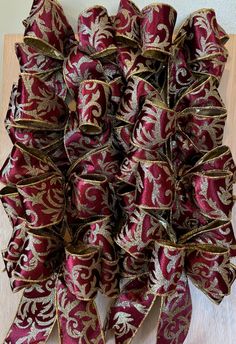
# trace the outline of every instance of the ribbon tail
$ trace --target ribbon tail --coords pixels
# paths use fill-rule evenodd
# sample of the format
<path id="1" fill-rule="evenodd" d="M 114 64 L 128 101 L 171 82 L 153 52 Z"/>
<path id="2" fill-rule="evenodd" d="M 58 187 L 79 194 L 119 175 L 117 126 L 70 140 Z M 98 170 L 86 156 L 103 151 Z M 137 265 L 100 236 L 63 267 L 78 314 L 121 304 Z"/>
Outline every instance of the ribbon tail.
<path id="1" fill-rule="evenodd" d="M 149 292 L 147 286 L 147 278 L 143 276 L 126 284 L 123 291 L 119 296 L 111 307 L 109 315 L 107 320 L 106 329 L 108 330 L 112 329 L 114 332 L 116 344 L 126 344 L 130 343 L 138 330 L 149 313 L 153 305 L 156 298 L 154 294 Z"/>
<path id="2" fill-rule="evenodd" d="M 30 344 L 46 342 L 53 328 L 56 318 L 56 309 L 54 300 L 55 298 L 55 291 L 56 275 L 52 275 L 52 277 L 42 282 L 34 284 L 24 289 L 24 292 L 19 305 L 15 318 L 4 342 L 6 344 L 21 344 L 25 343 Z"/>
<path id="3" fill-rule="evenodd" d="M 80 300 L 76 298 L 74 294 L 71 293 L 64 282 L 62 278 L 58 279 L 56 288 L 57 290 L 57 312 L 59 332 L 61 343 L 66 344 L 105 344 L 104 336 L 101 324 L 99 318 L 96 306 L 94 300 Z"/>
<path id="4" fill-rule="evenodd" d="M 182 344 L 184 341 L 188 333 L 191 319 L 192 309 L 192 304 L 190 291 L 188 283 L 186 276 L 183 276 L 179 281 L 176 288 L 177 288 L 175 292 L 164 297 L 162 297 L 161 306 L 158 323 L 157 336 L 157 344 Z"/>

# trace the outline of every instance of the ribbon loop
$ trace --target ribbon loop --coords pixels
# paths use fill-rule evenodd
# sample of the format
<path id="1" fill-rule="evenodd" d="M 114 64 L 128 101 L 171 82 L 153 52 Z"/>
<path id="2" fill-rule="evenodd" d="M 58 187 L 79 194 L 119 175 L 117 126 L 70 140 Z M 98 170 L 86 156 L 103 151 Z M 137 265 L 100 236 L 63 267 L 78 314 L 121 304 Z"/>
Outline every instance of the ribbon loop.
<path id="1" fill-rule="evenodd" d="M 79 124 L 80 128 L 84 133 L 92 135 L 101 133 L 103 129 L 103 124 L 107 114 L 108 109 L 108 105 L 109 99 L 111 94 L 109 85 L 105 83 L 98 80 L 85 80 L 80 85 L 78 99 L 78 104 L 77 108 L 79 119 Z"/>
<path id="2" fill-rule="evenodd" d="M 196 286 L 202 290 L 214 301 L 218 303 L 222 301 L 223 297 L 229 293 L 231 285 L 235 279 L 235 275 L 236 271 L 234 267 L 230 264 L 229 257 L 229 252 L 227 249 L 213 246 L 209 245 L 198 246 L 197 252 L 194 250 L 188 250 L 186 258 L 186 266 L 187 272 Z"/>
<path id="3" fill-rule="evenodd" d="M 88 222 L 79 229 L 75 241 L 78 242 L 82 242 L 90 247 L 91 245 L 100 248 L 100 258 L 101 270 L 99 282 L 99 290 L 106 295 L 110 297 L 113 297 L 118 294 L 119 290 L 119 266 L 113 238 L 114 225 L 114 221 L 111 216 L 98 216 L 91 218 L 91 222 Z"/>
<path id="4" fill-rule="evenodd" d="M 197 11 L 184 23 L 176 37 L 176 42 L 181 41 L 183 42 L 183 48 L 185 52 L 187 61 L 191 64 L 193 71 L 198 74 L 210 74 L 214 76 L 218 82 L 219 82 L 223 73 L 226 60 L 228 55 L 224 45 L 229 38 L 228 36 L 222 28 L 217 22 L 215 12 L 213 9 L 202 9 Z"/>
<path id="5" fill-rule="evenodd" d="M 179 242 L 184 243 L 190 240 L 197 243 L 204 244 L 209 244 L 221 246 L 225 247 L 230 250 L 230 254 L 233 258 L 236 254 L 236 240 L 231 222 L 227 221 L 218 220 L 214 220 L 205 226 L 197 228 L 179 238 Z"/>
<path id="6" fill-rule="evenodd" d="M 143 148 L 153 150 L 158 148 L 175 132 L 176 124 L 175 125 L 176 119 L 175 112 L 172 110 L 167 108 L 164 103 L 155 99 L 154 100 L 146 98 L 144 104 L 135 124 L 133 131 L 133 136 L 132 138 L 133 144 Z"/>
<path id="7" fill-rule="evenodd" d="M 31 282 L 37 282 L 48 279 L 52 275 L 53 271 L 56 266 L 53 262 L 53 260 L 56 261 L 55 254 L 58 249 L 59 245 L 59 240 L 54 236 L 47 231 L 40 231 L 38 234 L 38 230 L 31 230 L 26 232 L 26 234 L 23 246 L 21 250 L 21 254 L 14 270 L 14 278 L 30 283 Z"/>
<path id="8" fill-rule="evenodd" d="M 157 160 L 157 161 L 161 160 L 160 154 L 153 150 L 144 150 L 141 148 L 132 148 L 128 153 L 127 155 L 121 164 L 119 173 L 117 176 L 117 178 L 124 182 L 125 182 L 132 185 L 136 185 L 137 171 L 138 166 L 140 161 L 147 160 L 153 161 Z"/>
<path id="9" fill-rule="evenodd" d="M 167 239 L 167 234 L 164 227 L 160 224 L 160 218 L 152 215 L 141 209 L 136 208 L 132 214 L 130 214 L 126 222 L 116 237 L 116 243 L 132 256 L 137 259 L 145 259 L 147 253 L 147 249 L 153 241 Z"/>
<path id="10" fill-rule="evenodd" d="M 165 295 L 169 293 L 174 292 L 178 283 L 184 272 L 184 268 L 185 252 L 184 248 L 179 245 L 174 246 L 173 244 L 166 242 L 165 244 L 158 240 L 155 244 L 149 266 L 149 277 L 148 284 L 150 292 L 159 295 Z"/>
<path id="11" fill-rule="evenodd" d="M 25 178 L 36 176 L 40 174 L 57 171 L 56 167 L 49 157 L 46 157 L 43 153 L 38 150 L 27 147 L 20 143 L 16 143 L 12 149 L 11 153 L 5 162 L 1 170 L 0 177 L 0 181 L 5 184 L 15 185 L 18 182 Z"/>
<path id="12" fill-rule="evenodd" d="M 194 108 L 202 108 L 206 107 L 211 109 L 213 107 L 218 107 L 222 108 L 223 104 L 221 98 L 217 89 L 213 78 L 207 76 L 203 76 L 200 80 L 194 82 L 178 100 L 175 106 L 175 110 L 182 113 L 189 112 L 189 109 Z"/>
<path id="13" fill-rule="evenodd" d="M 63 182 L 63 178 L 59 174 L 53 173 L 47 173 L 40 176 L 25 179 L 17 183 L 17 189 L 22 199 L 22 203 L 24 207 L 25 215 L 29 227 L 34 228 L 40 228 L 47 227 L 59 223 L 62 219 L 64 215 L 64 205 L 65 201 L 64 196 Z"/>
<path id="14" fill-rule="evenodd" d="M 56 1 L 46 0 L 34 0 L 29 17 L 24 21 L 26 27 L 24 37 L 24 42 L 44 54 L 51 57 L 56 59 L 63 60 L 66 53 L 65 47 L 72 38 L 73 36 L 73 31 L 66 18 L 63 12 L 62 8 Z M 47 24 L 47 26 L 41 25 L 39 24 L 43 22 Z M 49 25 L 50 31 L 48 28 Z"/>
<path id="15" fill-rule="evenodd" d="M 5 211 L 8 216 L 9 220 L 10 220 L 13 227 L 16 225 L 18 218 L 23 216 L 24 214 L 21 198 L 18 192 L 17 191 L 16 187 L 10 187 L 8 186 L 3 188 L 0 192 L 0 198 Z"/>
<path id="16" fill-rule="evenodd" d="M 170 49 L 172 42 L 172 38 L 177 14 L 173 7 L 166 4 L 155 4 L 146 6 L 142 11 L 141 28 L 142 54 L 147 57 L 149 57 L 161 60 L 165 60 L 170 53 Z"/>
<path id="17" fill-rule="evenodd" d="M 113 261 L 116 257 L 116 253 L 113 240 L 114 223 L 114 219 L 110 216 L 104 216 L 98 215 L 100 216 L 95 216 L 90 219 L 91 220 L 79 228 L 75 241 L 81 241 L 88 245 L 97 246 L 101 247 L 101 256 L 107 259 Z"/>
<path id="18" fill-rule="evenodd" d="M 96 295 L 98 290 L 99 282 L 99 278 L 101 269 L 100 260 L 100 252 L 98 247 L 92 247 L 84 245 L 80 245 L 76 246 L 71 245 L 66 248 L 66 254 L 63 271 L 64 278 L 67 285 L 71 293 L 75 295 L 79 299 L 84 300 L 88 300 L 93 299 Z"/>
<path id="19" fill-rule="evenodd" d="M 155 88 L 145 80 L 137 76 L 133 76 L 129 78 L 127 88 L 126 86 L 125 92 L 121 100 L 120 106 L 118 110 L 117 118 L 127 123 L 134 124 L 136 120 L 142 104 L 145 98 L 150 92 L 154 92 Z"/>
<path id="20" fill-rule="evenodd" d="M 69 117 L 65 128 L 64 137 L 64 143 L 67 155 L 69 156 L 71 160 L 76 160 L 81 157 L 92 149 L 104 147 L 105 144 L 109 143 L 110 139 L 111 131 L 111 125 L 110 121 L 105 119 L 101 121 L 102 125 L 102 132 L 97 134 L 84 133 L 79 126 L 79 122 L 78 117 L 76 113 L 72 112 Z"/>
<path id="21" fill-rule="evenodd" d="M 47 86 L 52 91 L 58 96 L 65 100 L 68 92 L 66 86 L 63 76 L 62 71 L 62 60 L 58 60 L 46 55 L 42 55 L 42 53 L 33 47 L 28 45 L 24 43 L 16 43 L 15 47 L 16 55 L 18 59 L 20 65 L 20 69 L 22 73 L 34 74 L 42 80 Z"/>
<path id="22" fill-rule="evenodd" d="M 21 106 L 18 112 L 15 117 L 15 122 L 22 125 L 28 125 L 31 127 L 53 129 L 60 129 L 64 126 L 68 111 L 66 104 L 49 89 L 44 82 L 34 75 L 30 74 L 22 74 L 19 79 L 18 86 L 18 91 L 20 95 L 17 101 Z"/>
<path id="23" fill-rule="evenodd" d="M 111 215 L 111 192 L 107 178 L 102 175 L 89 174 L 91 175 L 81 175 L 79 176 L 73 175 L 74 193 L 74 203 L 76 207 L 78 212 L 78 216 L 85 219 L 97 215 Z"/>
<path id="24" fill-rule="evenodd" d="M 231 211 L 233 204 L 232 190 L 233 184 L 233 176 L 231 172 L 211 171 L 200 174 L 195 174 L 193 177 L 193 181 L 195 193 L 195 199 L 198 206 L 205 215 L 211 218 L 220 219 L 224 220 L 229 219 L 231 215 Z"/>
<path id="25" fill-rule="evenodd" d="M 68 171 L 68 175 L 73 172 L 80 174 L 95 174 L 100 173 L 106 176 L 109 180 L 114 180 L 115 176 L 118 172 L 119 168 L 118 161 L 118 152 L 110 145 L 105 145 L 103 148 L 95 149 L 84 155 L 80 158 L 74 161 L 74 163 Z"/>
<path id="26" fill-rule="evenodd" d="M 126 42 L 131 46 L 140 44 L 140 19 L 141 13 L 137 7 L 132 1 L 126 0 L 121 0 L 118 11 L 115 18 L 114 24 L 116 36 L 116 40 L 122 42 Z"/>
<path id="27" fill-rule="evenodd" d="M 137 185 L 136 204 L 142 208 L 147 209 L 169 209 L 172 205 L 174 194 L 173 192 L 174 188 L 174 180 L 172 174 L 171 169 L 167 161 L 152 161 L 144 160 L 139 163 L 137 171 Z"/>
<path id="28" fill-rule="evenodd" d="M 104 70 L 102 65 L 100 61 L 95 59 L 92 59 L 88 56 L 80 51 L 79 46 L 75 46 L 70 52 L 68 56 L 64 61 L 63 72 L 66 84 L 68 88 L 72 95 L 76 96 L 78 92 L 79 86 L 82 81 L 91 79 L 95 80 L 106 81 L 105 79 Z"/>
<path id="29" fill-rule="evenodd" d="M 224 127 L 227 115 L 225 110 L 221 108 L 199 108 L 197 109 L 192 109 L 190 113 L 183 116 L 179 118 L 179 123 L 181 130 L 185 132 L 196 147 L 200 151 L 208 151 L 217 147 L 221 145 L 223 140 L 223 135 Z"/>
<path id="30" fill-rule="evenodd" d="M 178 188 L 176 191 L 176 203 L 173 210 L 173 219 L 181 232 L 183 229 L 183 225 L 191 231 L 194 228 L 201 227 L 208 224 L 210 219 L 228 220 L 231 216 L 231 209 L 233 204 L 232 187 L 235 170 L 235 166 L 231 156 L 231 154 L 226 146 L 222 146 L 202 155 L 188 171 L 180 171 L 182 174 L 178 183 Z"/>
<path id="31" fill-rule="evenodd" d="M 78 20 L 78 29 L 79 43 L 81 50 L 86 52 L 90 54 L 94 57 L 103 57 L 114 53 L 117 49 L 115 45 L 114 34 L 114 30 L 106 9 L 101 6 L 95 6 L 81 13 Z"/>
<path id="32" fill-rule="evenodd" d="M 193 170 L 204 171 L 218 170 L 222 170 L 230 172 L 234 175 L 233 179 L 235 180 L 236 168 L 236 166 L 233 159 L 232 154 L 228 146 L 220 146 L 210 151 L 210 152 L 206 153 L 197 161 L 196 166 Z"/>
<path id="33" fill-rule="evenodd" d="M 118 46 L 118 55 L 117 57 L 120 69 L 121 69 L 122 73 L 126 79 L 128 79 L 133 76 L 136 75 L 143 73 L 149 73 L 154 72 L 159 69 L 160 65 L 159 61 L 154 61 L 145 57 L 141 55 L 141 52 L 139 48 L 135 47 L 124 46 L 120 46 L 119 48 Z"/>
<path id="34" fill-rule="evenodd" d="M 184 24 L 181 28 L 176 38 L 177 41 L 181 35 L 186 35 L 186 39 L 184 41 L 185 45 L 185 50 L 188 55 L 187 59 L 191 61 L 198 59 L 209 58 L 209 55 L 214 56 L 218 54 L 222 54 L 222 49 L 223 43 L 227 41 L 228 36 L 226 34 L 217 22 L 215 12 L 213 9 L 202 9 L 193 13 L 191 17 Z M 202 36 L 202 40 L 198 40 L 199 34 Z M 208 36 L 205 35 L 206 30 L 208 30 Z"/>
<path id="35" fill-rule="evenodd" d="M 42 55 L 39 51 L 25 43 L 16 43 L 15 47 L 16 53 L 20 66 L 21 72 L 24 73 L 28 73 L 32 74 L 37 73 L 45 73 L 47 74 L 61 68 L 61 61 L 50 57 L 46 55 Z M 40 59 L 40 64 L 38 63 L 38 59 Z"/>
<path id="36" fill-rule="evenodd" d="M 53 128 L 49 129 L 44 127 L 37 126 L 34 122 L 34 127 L 32 127 L 32 123 L 30 121 L 26 121 L 22 124 L 16 121 L 17 113 L 20 111 L 17 109 L 18 105 L 18 85 L 13 85 L 8 109 L 5 121 L 5 126 L 8 133 L 13 144 L 21 143 L 29 147 L 40 149 L 46 148 L 59 139 L 63 137 L 63 130 L 56 130 Z M 42 135 L 42 131 L 46 133 L 46 135 Z"/>
<path id="37" fill-rule="evenodd" d="M 192 70 L 187 63 L 185 55 L 185 51 L 180 47 L 175 47 L 175 45 L 172 49 L 172 55 L 170 55 L 168 65 L 168 73 L 169 77 L 167 81 L 168 83 L 168 99 L 170 107 L 174 107 L 177 102 L 189 87 L 194 83 L 195 79 Z"/>

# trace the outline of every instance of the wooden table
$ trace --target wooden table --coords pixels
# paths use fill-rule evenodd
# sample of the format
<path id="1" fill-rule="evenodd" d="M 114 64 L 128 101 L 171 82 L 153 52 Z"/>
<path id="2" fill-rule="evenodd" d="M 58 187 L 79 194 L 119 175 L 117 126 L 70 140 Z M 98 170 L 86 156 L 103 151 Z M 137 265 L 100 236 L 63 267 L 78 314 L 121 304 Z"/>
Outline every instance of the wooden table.
<path id="1" fill-rule="evenodd" d="M 231 296 L 225 298 L 220 306 L 215 305 L 201 292 L 191 285 L 191 291 L 193 302 L 193 312 L 191 325 L 189 334 L 185 344 L 236 344 L 236 282 L 233 287 Z M 0 164 L 1 166 L 10 152 L 12 145 L 5 129 L 3 123 L 8 106 L 10 92 L 13 81 L 17 81 L 19 70 L 18 64 L 14 50 L 14 43 L 22 40 L 22 35 L 5 35 L 3 66 L 3 91 L 1 108 L 0 127 Z M 236 35 L 231 35 L 227 47 L 229 51 L 229 57 L 221 84 L 220 88 L 220 92 L 228 110 L 228 116 L 225 129 L 224 144 L 229 145 L 236 162 Z M 20 299 L 21 293 L 13 294 L 10 288 L 8 278 L 6 272 L 0 272 L 0 342 L 2 342 L 14 317 Z M 155 324 L 157 320 L 157 315 L 153 310 L 146 320 L 132 344 L 155 344 L 155 339 Z M 0 223 L 1 237 L 0 241 L 1 249 L 5 248 L 9 239 L 11 231 L 11 227 L 7 217 L 1 205 L 0 210 Z M 105 308 L 109 305 L 104 297 L 99 297 L 98 302 L 100 311 L 103 320 Z M 49 341 L 50 344 L 58 343 L 56 331 L 55 330 Z M 233 218 L 234 226 L 236 231 L 236 211 L 234 206 Z M 107 343 L 112 344 L 114 340 L 110 339 Z M 1 259 L 1 268 L 3 271 L 3 263 Z"/>

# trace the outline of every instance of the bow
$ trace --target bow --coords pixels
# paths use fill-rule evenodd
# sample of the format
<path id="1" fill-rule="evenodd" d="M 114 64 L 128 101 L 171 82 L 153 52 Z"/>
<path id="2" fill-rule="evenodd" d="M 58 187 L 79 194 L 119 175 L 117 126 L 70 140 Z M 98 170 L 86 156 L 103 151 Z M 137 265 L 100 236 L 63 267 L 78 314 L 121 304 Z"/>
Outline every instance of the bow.
<path id="1" fill-rule="evenodd" d="M 192 243 L 184 244 L 174 244 L 168 241 L 157 240 L 153 243 L 151 258 L 148 260 L 146 273 L 134 278 L 124 286 L 119 296 L 111 307 L 107 324 L 107 329 L 112 328 L 115 334 L 116 339 L 116 343 L 130 343 L 142 323 L 153 306 L 156 299 L 160 298 L 160 305 L 159 316 L 157 326 L 157 342 L 166 343 L 172 342 L 183 343 L 187 335 L 190 323 L 192 310 L 191 297 L 187 277 L 189 277 L 195 285 L 214 301 L 219 303 L 225 295 L 229 293 L 231 285 L 235 278 L 235 267 L 230 264 L 229 259 L 229 252 L 227 248 L 219 247 L 215 245 Z"/>
<path id="2" fill-rule="evenodd" d="M 38 340 L 46 340 L 56 319 L 57 311 L 61 337 L 64 342 L 77 342 L 83 336 L 90 338 L 95 337 L 98 343 L 103 343 L 104 339 L 94 300 L 98 290 L 113 298 L 118 292 L 118 272 L 117 257 L 112 236 L 114 221 L 112 214 L 112 198 L 107 177 L 100 174 L 78 174 L 74 171 L 70 175 L 67 182 L 58 168 L 53 164 L 52 160 L 35 149 L 31 149 L 18 144 L 13 147 L 14 154 L 8 159 L 15 161 L 5 177 L 9 185 L 1 190 L 1 200 L 13 226 L 13 233 L 7 248 L 3 255 L 13 292 L 25 288 L 23 296 L 14 322 L 7 337 L 6 342 L 17 341 L 20 337 Z M 67 228 L 67 223 L 76 212 L 77 219 L 77 227 L 73 234 L 71 229 Z M 85 315 L 78 322 L 76 316 L 78 312 Z M 25 326 L 28 315 L 32 316 L 31 321 Z M 56 304 L 51 305 L 51 298 L 56 298 Z M 21 172 L 17 176 L 16 171 Z M 26 307 L 28 311 L 22 311 Z"/>

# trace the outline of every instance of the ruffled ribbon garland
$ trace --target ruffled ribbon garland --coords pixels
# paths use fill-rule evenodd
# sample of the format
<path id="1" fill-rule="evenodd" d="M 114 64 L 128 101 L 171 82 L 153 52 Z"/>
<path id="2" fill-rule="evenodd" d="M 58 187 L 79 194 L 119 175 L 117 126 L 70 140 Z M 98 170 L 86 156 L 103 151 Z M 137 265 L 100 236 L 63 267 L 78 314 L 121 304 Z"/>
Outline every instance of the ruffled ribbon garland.
<path id="1" fill-rule="evenodd" d="M 25 289 L 15 319 L 4 343 L 45 343 L 57 319 L 61 343 L 106 343 L 94 300 L 99 291 L 114 300 L 107 317 L 105 330 L 113 329 L 117 344 L 130 342 L 158 298 L 160 299 L 159 319 L 157 326 L 157 344 L 183 343 L 188 333 L 192 309 L 188 278 L 217 304 L 228 294 L 235 277 L 235 267 L 230 261 L 230 257 L 236 256 L 236 244 L 230 220 L 233 203 L 232 188 L 236 170 L 229 148 L 222 145 L 223 131 L 227 113 L 217 89 L 227 58 L 227 51 L 223 44 L 229 39 L 217 22 L 213 9 L 204 9 L 191 14 L 172 41 L 177 12 L 171 6 L 163 4 L 149 5 L 141 11 L 129 0 L 121 0 L 117 16 L 109 17 L 104 7 L 96 6 L 81 13 L 79 17 L 77 41 L 59 3 L 52 0 L 34 0 L 29 17 L 24 22 L 25 28 L 24 43 L 16 43 L 16 51 L 22 73 L 13 88 L 5 124 L 14 146 L 1 171 L 1 180 L 6 186 L 1 191 L 1 200 L 13 226 L 13 233 L 3 256 L 13 292 Z"/>

